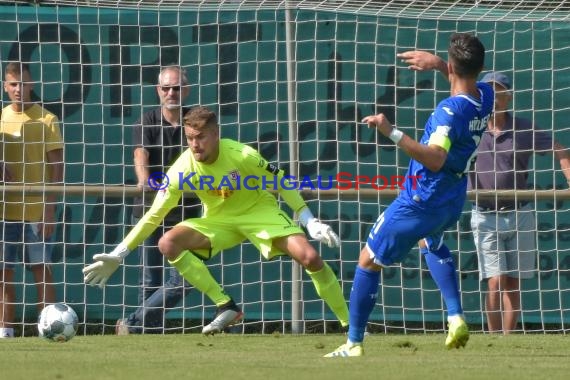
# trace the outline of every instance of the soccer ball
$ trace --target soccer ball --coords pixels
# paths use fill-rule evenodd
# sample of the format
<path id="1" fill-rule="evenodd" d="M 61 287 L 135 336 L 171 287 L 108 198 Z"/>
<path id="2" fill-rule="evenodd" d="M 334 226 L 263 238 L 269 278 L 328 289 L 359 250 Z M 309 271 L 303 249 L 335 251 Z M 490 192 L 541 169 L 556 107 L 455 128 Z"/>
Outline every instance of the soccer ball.
<path id="1" fill-rule="evenodd" d="M 38 319 L 38 326 L 39 336 L 54 342 L 64 342 L 68 341 L 74 337 L 78 328 L 78 319 L 77 315 L 73 309 L 64 303 L 57 303 L 46 306 L 42 311 Z"/>

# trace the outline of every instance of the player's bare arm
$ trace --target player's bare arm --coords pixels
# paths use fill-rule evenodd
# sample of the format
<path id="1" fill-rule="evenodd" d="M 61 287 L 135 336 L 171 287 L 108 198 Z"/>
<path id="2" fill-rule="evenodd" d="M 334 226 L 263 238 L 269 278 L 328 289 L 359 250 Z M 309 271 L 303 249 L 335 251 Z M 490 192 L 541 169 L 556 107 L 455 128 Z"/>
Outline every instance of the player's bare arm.
<path id="1" fill-rule="evenodd" d="M 431 53 L 426 51 L 415 50 L 413 51 L 408 51 L 401 53 L 397 54 L 397 57 L 401 59 L 402 62 L 408 64 L 410 69 L 418 71 L 435 70 L 440 71 L 447 80 L 449 76 L 449 72 L 447 62 L 435 55 Z"/>
<path id="2" fill-rule="evenodd" d="M 137 187 L 142 190 L 148 188 L 148 179 L 150 175 L 148 167 L 149 163 L 149 153 L 145 148 L 141 147 L 137 147 L 134 151 L 133 155 L 134 155 L 135 172 L 137 179 Z"/>
<path id="3" fill-rule="evenodd" d="M 424 145 L 419 143 L 402 132 L 396 129 L 384 114 L 378 114 L 365 117 L 362 122 L 367 123 L 368 127 L 376 130 L 393 141 L 411 157 L 425 166 L 431 171 L 436 172 L 440 170 L 444 164 L 447 157 L 447 151 L 443 148 L 437 145 L 432 144 L 428 145 Z"/>

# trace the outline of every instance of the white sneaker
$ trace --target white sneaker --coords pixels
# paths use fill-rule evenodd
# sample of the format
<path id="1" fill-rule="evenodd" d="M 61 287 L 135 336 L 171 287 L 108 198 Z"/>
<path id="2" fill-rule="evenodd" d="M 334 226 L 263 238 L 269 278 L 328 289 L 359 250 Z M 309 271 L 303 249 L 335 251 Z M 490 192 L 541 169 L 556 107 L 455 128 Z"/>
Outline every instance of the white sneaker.
<path id="1" fill-rule="evenodd" d="M 233 300 L 231 300 L 218 308 L 214 320 L 203 328 L 202 333 L 205 335 L 213 335 L 222 332 L 225 328 L 237 323 L 243 319 L 243 313 L 237 306 Z"/>
<path id="2" fill-rule="evenodd" d="M 339 357 L 359 357 L 364 355 L 364 351 L 361 343 L 352 344 L 346 343 L 337 348 L 337 349 L 323 356 L 326 358 Z"/>

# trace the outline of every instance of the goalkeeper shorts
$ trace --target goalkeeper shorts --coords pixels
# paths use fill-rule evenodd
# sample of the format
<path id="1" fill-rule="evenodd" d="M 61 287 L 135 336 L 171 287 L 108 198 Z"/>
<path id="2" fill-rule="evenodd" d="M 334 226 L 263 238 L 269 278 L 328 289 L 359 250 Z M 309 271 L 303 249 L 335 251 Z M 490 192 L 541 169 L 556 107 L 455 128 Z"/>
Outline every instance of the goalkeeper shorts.
<path id="1" fill-rule="evenodd" d="M 259 251 L 264 258 L 269 260 L 284 253 L 274 248 L 273 243 L 274 239 L 295 234 L 304 234 L 303 230 L 283 211 L 277 207 L 265 207 L 260 209 L 256 208 L 254 213 L 249 213 L 241 215 L 233 215 L 229 217 L 219 215 L 188 219 L 178 224 L 196 230 L 209 238 L 212 249 L 208 250 L 194 250 L 198 255 L 206 259 L 214 256 L 222 250 L 229 249 L 238 245 L 248 239 Z"/>

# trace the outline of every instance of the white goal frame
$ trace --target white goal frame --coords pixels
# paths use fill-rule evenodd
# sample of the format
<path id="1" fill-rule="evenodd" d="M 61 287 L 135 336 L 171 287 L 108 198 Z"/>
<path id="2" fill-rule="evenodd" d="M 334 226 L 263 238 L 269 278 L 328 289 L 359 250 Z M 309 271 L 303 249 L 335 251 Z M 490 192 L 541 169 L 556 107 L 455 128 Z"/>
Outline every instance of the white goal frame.
<path id="1" fill-rule="evenodd" d="M 24 184 L 0 186 L 0 193 L 61 194 L 62 208 L 61 246 L 60 297 L 77 308 L 87 331 L 111 329 L 110 321 L 136 308 L 136 264 L 132 260 L 103 295 L 78 283 L 74 273 L 90 261 L 91 254 L 111 249 L 130 226 L 124 208 L 139 192 L 132 184 L 129 128 L 144 109 L 157 105 L 149 72 L 155 73 L 161 62 L 145 63 L 158 40 L 159 56 L 177 50 L 177 60 L 190 71 L 193 103 L 214 106 L 228 135 L 273 155 L 269 159 L 286 168 L 292 176 L 338 173 L 348 168 L 354 175 L 403 174 L 408 160 L 388 143 L 357 128 L 362 111 L 392 110 L 400 128 L 414 138 L 420 138 L 426 117 L 446 92 L 446 84 L 433 73 L 409 73 L 394 57 L 397 50 L 419 48 L 445 54 L 445 37 L 454 30 L 480 33 L 488 48 L 488 70 L 505 70 L 514 76 L 513 111 L 551 132 L 565 145 L 570 146 L 569 129 L 562 123 L 570 117 L 570 107 L 561 100 L 570 96 L 570 65 L 560 58 L 570 50 L 558 42 L 569 35 L 563 28 L 570 19 L 570 6 L 560 1 L 469 1 L 345 0 L 322 1 L 232 0 L 86 1 L 0 2 L 0 6 L 12 10 L 3 19 L 8 34 L 0 41 L 0 61 L 4 62 L 30 51 L 38 100 L 62 112 L 62 127 L 66 141 L 66 184 L 50 186 Z M 530 191 L 468 192 L 469 201 L 490 197 L 533 201 L 537 215 L 540 258 L 548 258 L 546 265 L 541 261 L 531 289 L 523 287 L 523 296 L 533 300 L 521 317 L 521 332 L 567 332 L 570 321 L 570 288 L 564 287 L 569 273 L 570 250 L 565 237 L 570 229 L 569 192 L 555 157 L 548 155 L 533 158 Z M 310 283 L 297 264 L 282 260 L 280 282 L 272 278 L 264 284 L 266 273 L 275 263 L 251 262 L 247 243 L 238 249 L 244 262 L 222 258 L 212 266 L 214 272 L 254 316 L 240 331 L 280 329 L 287 332 L 336 331 L 329 311 L 310 289 Z M 337 253 L 320 246 L 324 258 L 332 262 L 348 299 L 355 256 L 373 221 L 367 218 L 380 212 L 397 194 L 397 189 L 376 190 L 366 186 L 357 190 L 302 190 L 312 210 L 334 226 L 345 240 Z M 380 314 L 371 319 L 371 331 L 444 331 L 444 310 L 416 251 L 410 253 L 411 261 L 395 267 L 379 301 Z M 462 293 L 474 331 L 485 331 L 481 297 L 484 288 L 475 286 L 474 249 L 464 225 L 470 208 L 467 203 L 463 218 L 450 234 L 461 275 L 471 280 L 463 282 Z M 192 301 L 175 309 L 176 318 L 206 321 L 214 310 L 207 300 L 192 294 Z M 24 273 L 17 284 L 25 286 L 18 306 L 24 311 L 22 325 L 32 326 L 33 302 L 28 302 L 31 287 Z M 215 56 L 227 45 L 224 53 L 237 72 L 229 83 Z M 96 227 L 86 214 L 91 210 L 100 210 L 103 227 Z M 236 36 L 219 36 L 210 41 L 206 33 L 235 31 Z M 82 220 L 66 219 L 68 211 L 85 213 Z M 80 89 L 78 99 L 64 97 L 69 88 Z M 74 251 L 83 243 L 82 259 L 65 254 Z M 240 32 L 255 35 L 258 40 L 238 40 Z M 267 288 L 278 289 L 279 300 L 265 294 Z M 46 29 L 55 36 L 41 36 L 43 25 L 60 25 Z M 179 37 L 177 44 L 169 45 L 167 32 Z M 222 86 L 231 84 L 237 92 L 223 94 Z M 249 283 L 250 268 L 261 276 Z M 78 40 L 68 40 L 67 31 L 77 33 Z M 183 331 L 195 331 L 197 326 L 183 324 Z M 117 37 L 102 32 L 115 27 Z M 145 34 L 147 29 L 159 34 L 156 39 Z M 250 301 L 251 293 L 260 293 L 259 300 Z M 121 292 L 120 303 L 109 292 Z M 26 34 L 36 23 L 39 32 Z M 65 118 L 72 106 L 78 113 Z M 77 75 L 65 77 L 71 66 Z M 323 54 L 330 45 L 331 57 Z M 84 241 L 72 239 L 77 233 Z"/>

